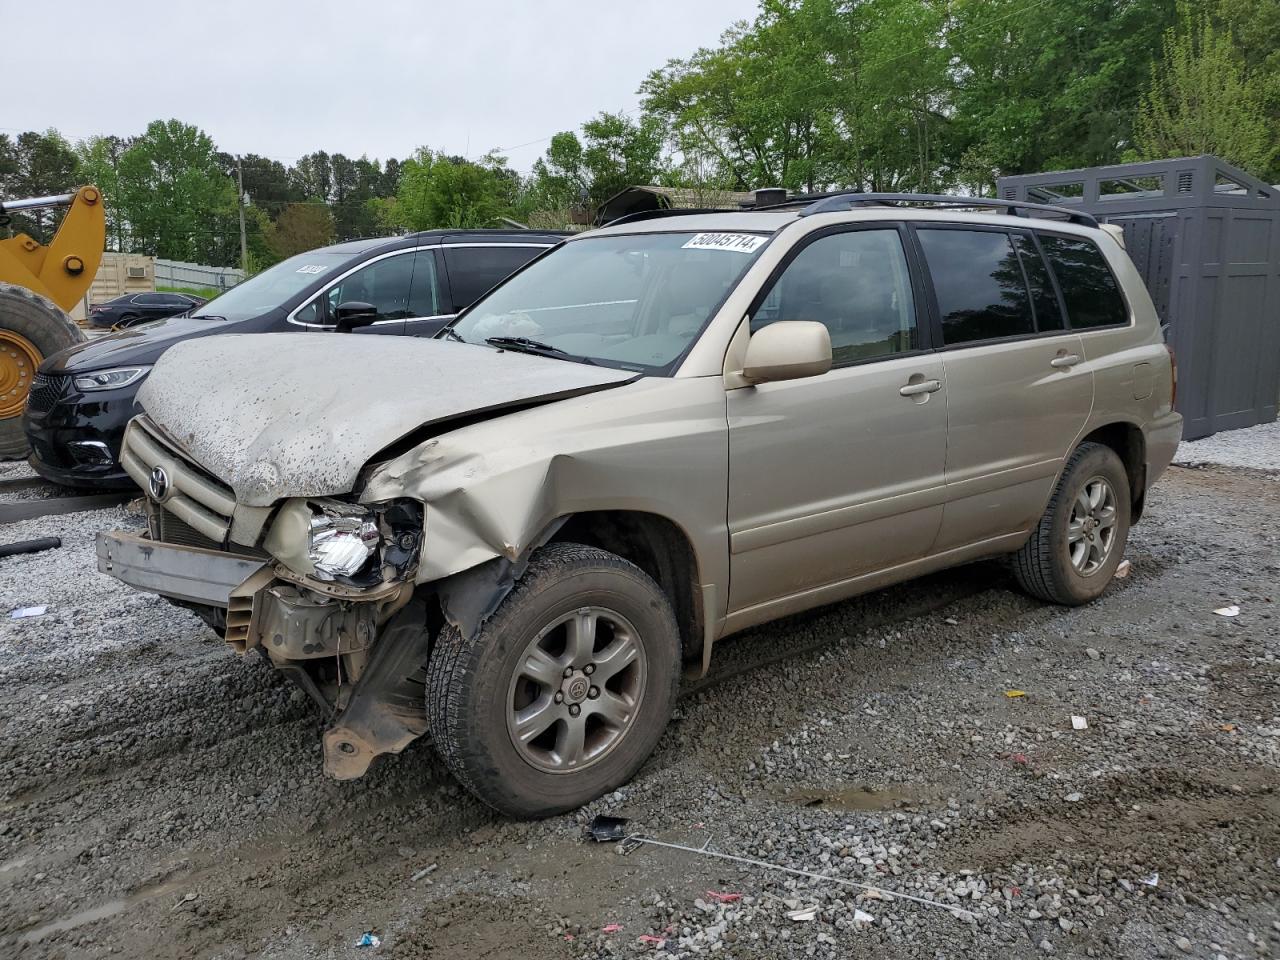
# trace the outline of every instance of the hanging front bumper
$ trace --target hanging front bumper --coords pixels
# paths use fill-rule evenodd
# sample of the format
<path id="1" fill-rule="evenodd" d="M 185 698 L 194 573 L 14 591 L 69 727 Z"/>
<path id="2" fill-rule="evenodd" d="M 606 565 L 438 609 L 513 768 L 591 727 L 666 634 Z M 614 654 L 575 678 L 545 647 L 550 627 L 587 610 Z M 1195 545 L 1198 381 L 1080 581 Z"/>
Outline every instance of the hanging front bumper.
<path id="1" fill-rule="evenodd" d="M 230 592 L 268 564 L 266 560 L 218 551 L 158 542 L 149 538 L 116 530 L 97 533 L 96 545 L 98 570 L 140 590 L 187 602 L 225 608 L 229 605 Z"/>

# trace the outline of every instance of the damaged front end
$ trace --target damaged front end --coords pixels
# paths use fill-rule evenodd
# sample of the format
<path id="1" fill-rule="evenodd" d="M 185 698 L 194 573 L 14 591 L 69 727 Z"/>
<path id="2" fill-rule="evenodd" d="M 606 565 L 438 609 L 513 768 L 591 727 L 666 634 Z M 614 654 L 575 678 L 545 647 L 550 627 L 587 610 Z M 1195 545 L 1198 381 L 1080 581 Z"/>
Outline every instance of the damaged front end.
<path id="1" fill-rule="evenodd" d="M 342 497 L 294 498 L 272 511 L 245 512 L 217 480 L 180 455 L 158 428 L 142 417 L 129 428 L 123 461 L 147 491 L 148 532 L 144 537 L 112 530 L 98 536 L 98 569 L 138 588 L 155 592 L 200 614 L 240 654 L 257 651 L 310 695 L 333 719 L 324 739 L 325 771 L 339 780 L 360 777 L 377 754 L 398 752 L 426 731 L 422 678 L 430 644 L 426 602 L 412 603 L 424 528 L 422 504 L 406 499 L 363 505 Z"/>

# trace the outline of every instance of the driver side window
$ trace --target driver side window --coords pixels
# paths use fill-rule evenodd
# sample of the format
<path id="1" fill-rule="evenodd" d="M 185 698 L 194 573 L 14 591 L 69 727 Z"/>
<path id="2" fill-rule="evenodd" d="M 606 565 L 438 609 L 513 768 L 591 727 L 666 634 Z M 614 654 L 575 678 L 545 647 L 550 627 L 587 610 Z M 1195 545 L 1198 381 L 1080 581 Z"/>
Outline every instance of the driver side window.
<path id="1" fill-rule="evenodd" d="M 326 322 L 335 323 L 337 305 L 350 302 L 363 302 L 372 304 L 377 310 L 376 321 L 389 320 L 402 320 L 410 316 L 409 305 L 414 256 L 411 251 L 377 261 L 344 278 L 325 293 L 328 308 Z M 310 322 L 307 317 L 312 311 L 310 307 L 297 317 L 304 322 Z"/>
<path id="2" fill-rule="evenodd" d="M 749 322 L 752 333 L 775 320 L 797 320 L 823 322 L 830 334 L 834 366 L 911 351 L 920 344 L 908 266 L 900 235 L 896 229 L 867 229 L 825 235 L 805 246 L 780 276 Z"/>

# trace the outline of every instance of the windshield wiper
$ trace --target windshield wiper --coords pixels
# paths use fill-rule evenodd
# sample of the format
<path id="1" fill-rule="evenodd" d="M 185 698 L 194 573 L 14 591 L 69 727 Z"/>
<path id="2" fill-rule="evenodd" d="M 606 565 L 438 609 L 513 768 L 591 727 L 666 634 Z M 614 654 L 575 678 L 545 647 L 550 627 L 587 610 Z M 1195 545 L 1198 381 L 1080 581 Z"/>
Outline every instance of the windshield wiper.
<path id="1" fill-rule="evenodd" d="M 485 342 L 500 349 L 508 349 L 538 355 L 546 355 L 591 365 L 599 365 L 587 357 L 572 354 L 562 349 L 546 343 L 522 336 L 496 336 L 486 338 Z"/>
<path id="2" fill-rule="evenodd" d="M 461 342 L 466 343 L 467 341 L 455 332 L 452 327 L 445 327 L 443 330 L 443 335 L 448 338 L 457 342 Z"/>
<path id="3" fill-rule="evenodd" d="M 192 319 L 208 319 L 220 321 L 225 321 L 227 320 L 226 316 L 203 314 L 188 314 L 187 316 Z"/>

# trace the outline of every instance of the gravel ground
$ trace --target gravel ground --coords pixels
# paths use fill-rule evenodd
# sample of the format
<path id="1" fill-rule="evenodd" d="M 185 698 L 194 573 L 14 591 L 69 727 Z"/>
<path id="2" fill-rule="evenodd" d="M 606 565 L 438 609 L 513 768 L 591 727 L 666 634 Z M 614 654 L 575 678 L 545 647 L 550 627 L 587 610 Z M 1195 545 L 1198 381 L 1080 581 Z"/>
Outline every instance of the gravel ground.
<path id="1" fill-rule="evenodd" d="M 615 956 L 850 957 L 1280 957 L 1280 631 L 1273 601 L 1280 593 L 1280 485 L 1252 471 L 1173 469 L 1153 494 L 1129 545 L 1133 571 L 1095 604 L 1071 611 L 1021 596 L 997 564 L 979 564 L 756 630 L 723 644 L 709 680 L 690 684 L 666 738 L 633 783 L 576 814 L 531 824 L 504 821 L 460 791 L 421 741 L 352 784 L 323 779 L 316 711 L 259 660 L 237 658 L 193 616 L 92 572 L 93 533 L 102 526 L 140 523 L 123 508 L 16 523 L 6 539 L 60 534 L 62 550 L 0 561 L 0 606 L 49 605 L 45 616 L 0 625 L 0 956 L 215 958 L 589 958 Z M 928 898 L 969 911 L 972 918 L 862 890 L 649 846 L 628 854 L 581 839 L 583 824 L 601 811 L 629 817 L 633 831 Z M 383 940 L 376 952 L 353 946 L 366 930 Z M 814 920 L 789 921 L 787 911 L 813 906 Z M 1241 609 L 1234 619 L 1212 613 L 1230 603 Z"/>
<path id="2" fill-rule="evenodd" d="M 1280 421 L 1226 432 L 1196 441 L 1184 441 L 1178 448 L 1174 462 L 1186 466 L 1214 465 L 1252 469 L 1280 475 Z"/>

